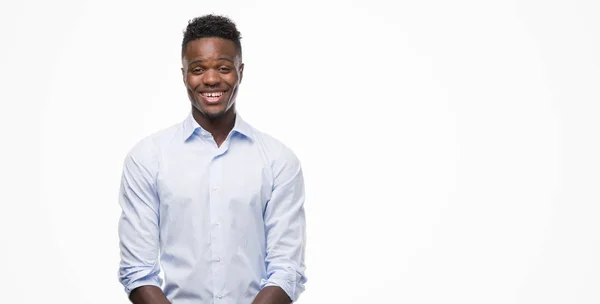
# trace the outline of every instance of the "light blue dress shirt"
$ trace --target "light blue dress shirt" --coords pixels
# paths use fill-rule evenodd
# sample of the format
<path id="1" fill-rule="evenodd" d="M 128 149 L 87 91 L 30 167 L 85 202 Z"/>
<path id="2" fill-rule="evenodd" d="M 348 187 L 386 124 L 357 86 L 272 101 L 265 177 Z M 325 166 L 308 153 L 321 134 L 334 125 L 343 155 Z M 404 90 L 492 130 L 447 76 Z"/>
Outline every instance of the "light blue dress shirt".
<path id="1" fill-rule="evenodd" d="M 147 285 L 161 286 L 167 298 L 174 304 L 226 303 L 235 304 L 250 304 L 264 286 L 280 286 L 295 302 L 303 290 L 306 282 L 304 258 L 305 246 L 304 182 L 300 162 L 293 152 L 276 139 L 253 128 L 237 114 L 235 126 L 221 146 L 217 146 L 211 134 L 202 129 L 190 114 L 183 122 L 144 138 L 130 152 L 125 159 L 119 198 L 122 211 L 119 227 L 121 257 L 119 276 L 127 294 L 137 287 Z M 158 276 L 161 268 L 164 275 L 164 281 Z"/>

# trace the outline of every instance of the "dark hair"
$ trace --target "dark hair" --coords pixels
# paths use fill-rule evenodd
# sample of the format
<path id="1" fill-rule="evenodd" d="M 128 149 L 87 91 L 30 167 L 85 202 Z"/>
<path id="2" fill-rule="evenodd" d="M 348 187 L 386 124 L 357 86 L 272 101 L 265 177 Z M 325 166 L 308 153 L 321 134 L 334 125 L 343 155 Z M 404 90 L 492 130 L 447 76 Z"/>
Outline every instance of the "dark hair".
<path id="1" fill-rule="evenodd" d="M 228 40 L 233 41 L 236 46 L 240 59 L 242 54 L 241 42 L 240 41 L 241 37 L 240 33 L 237 29 L 235 23 L 227 17 L 210 14 L 194 18 L 195 19 L 189 21 L 185 31 L 182 43 L 181 54 L 183 59 L 187 45 L 191 41 L 208 37 L 216 37 Z"/>

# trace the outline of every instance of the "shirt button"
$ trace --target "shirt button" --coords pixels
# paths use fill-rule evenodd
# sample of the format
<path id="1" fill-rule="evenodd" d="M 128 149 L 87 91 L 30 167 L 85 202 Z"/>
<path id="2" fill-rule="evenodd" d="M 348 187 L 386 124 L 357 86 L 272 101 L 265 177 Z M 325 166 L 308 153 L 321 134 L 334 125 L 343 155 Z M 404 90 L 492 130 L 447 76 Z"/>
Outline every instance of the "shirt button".
<path id="1" fill-rule="evenodd" d="M 220 226 L 220 222 L 216 222 L 215 225 L 215 226 L 219 227 Z"/>
<path id="2" fill-rule="evenodd" d="M 216 260 L 218 262 L 222 261 L 221 260 L 220 257 L 217 257 Z"/>
<path id="3" fill-rule="evenodd" d="M 223 294 L 219 294 L 217 297 L 220 299 L 223 298 Z"/>
<path id="4" fill-rule="evenodd" d="M 218 189 L 218 187 L 217 186 L 213 186 L 212 189 L 213 191 L 217 191 Z"/>

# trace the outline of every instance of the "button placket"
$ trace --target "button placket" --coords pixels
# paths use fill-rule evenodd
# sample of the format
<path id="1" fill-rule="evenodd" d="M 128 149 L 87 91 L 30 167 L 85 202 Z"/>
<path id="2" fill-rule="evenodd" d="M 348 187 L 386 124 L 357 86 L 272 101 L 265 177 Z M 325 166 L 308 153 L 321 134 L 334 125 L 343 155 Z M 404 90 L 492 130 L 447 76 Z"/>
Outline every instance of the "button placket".
<path id="1" fill-rule="evenodd" d="M 214 288 L 213 292 L 216 294 L 218 299 L 223 298 L 223 289 L 225 286 L 225 278 L 221 276 L 222 271 L 223 247 L 223 235 L 221 218 L 222 214 L 222 198 L 219 189 L 223 180 L 222 171 L 222 157 L 218 154 L 211 160 L 208 189 L 210 210 L 210 222 L 213 223 L 211 229 L 211 253 L 213 273 Z"/>

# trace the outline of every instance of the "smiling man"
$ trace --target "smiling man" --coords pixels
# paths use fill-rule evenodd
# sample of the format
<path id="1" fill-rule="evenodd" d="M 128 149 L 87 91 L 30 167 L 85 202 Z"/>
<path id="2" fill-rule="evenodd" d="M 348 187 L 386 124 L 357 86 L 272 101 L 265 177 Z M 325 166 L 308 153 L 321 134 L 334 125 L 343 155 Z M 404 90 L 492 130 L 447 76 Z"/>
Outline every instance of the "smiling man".
<path id="1" fill-rule="evenodd" d="M 119 277 L 131 301 L 136 304 L 199 304 L 203 303 L 260 304 L 281 304 L 294 302 L 303 291 L 306 280 L 304 259 L 305 243 L 304 186 L 300 162 L 293 152 L 276 139 L 255 129 L 241 118 L 235 109 L 236 96 L 243 74 L 242 51 L 239 32 L 232 21 L 223 16 L 207 15 L 190 21 L 185 31 L 182 46 L 182 74 L 192 111 L 184 121 L 147 137 L 134 146 L 125 159 L 119 197 L 122 213 L 119 224 L 121 258 Z M 164 280 L 158 275 L 162 269 Z"/>

